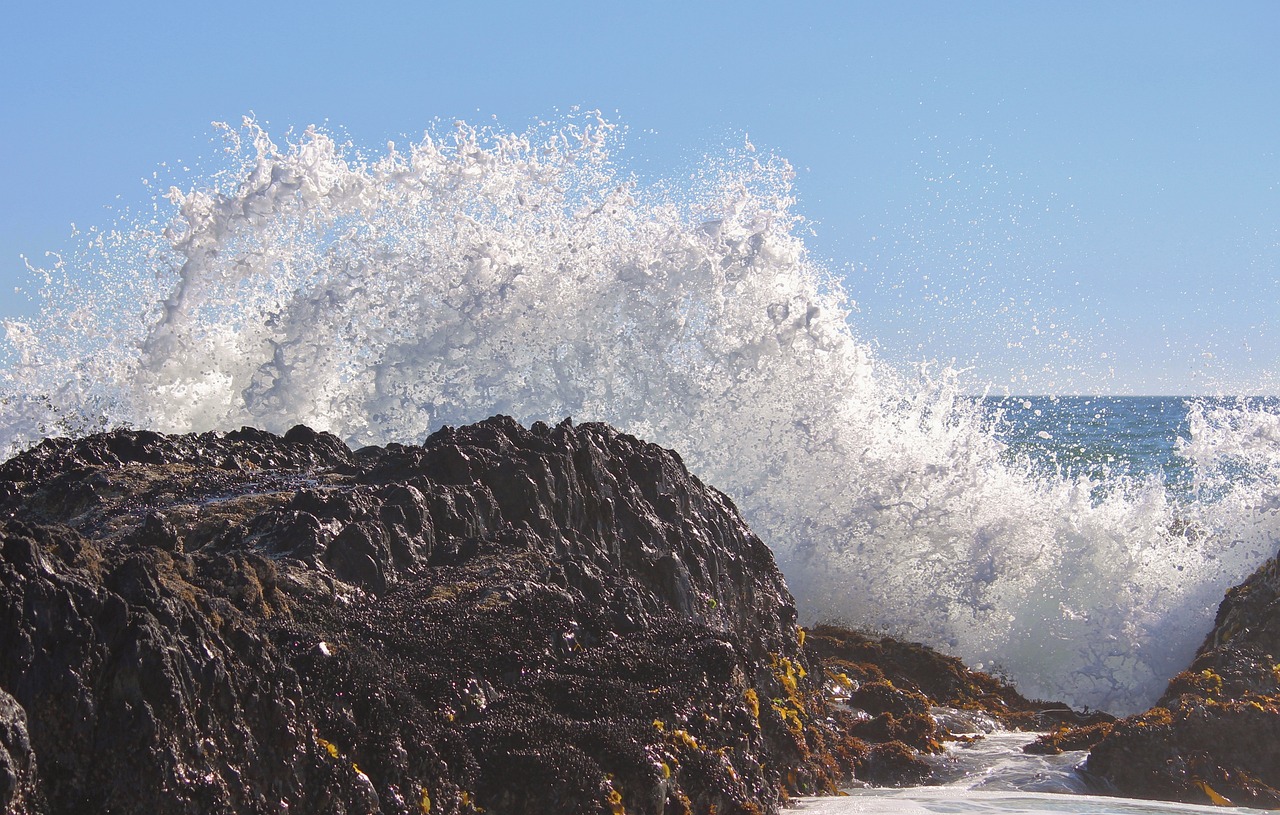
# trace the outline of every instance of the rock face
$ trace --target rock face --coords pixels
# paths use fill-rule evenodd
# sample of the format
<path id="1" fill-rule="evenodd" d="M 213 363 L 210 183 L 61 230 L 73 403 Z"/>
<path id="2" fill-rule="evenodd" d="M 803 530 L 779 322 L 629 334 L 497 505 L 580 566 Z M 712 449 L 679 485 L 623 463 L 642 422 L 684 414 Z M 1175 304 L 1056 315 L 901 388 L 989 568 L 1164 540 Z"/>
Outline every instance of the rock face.
<path id="1" fill-rule="evenodd" d="M 0 800 L 6 812 L 91 813 L 371 812 L 422 813 L 774 812 L 788 794 L 831 791 L 869 750 L 836 724 L 821 690 L 823 677 L 801 652 L 794 604 L 765 544 L 751 534 L 728 499 L 690 476 L 676 455 L 599 425 L 520 426 L 501 416 L 461 430 L 443 429 L 421 446 L 349 450 L 335 438 L 300 427 L 281 437 L 257 431 L 175 437 L 119 431 L 77 441 L 49 440 L 0 468 Z"/>
<path id="2" fill-rule="evenodd" d="M 463 429 L 443 429 L 421 445 L 350 450 L 334 437 L 298 427 L 281 437 L 255 430 L 175 437 L 120 431 L 79 440 L 50 440 L 0 466 L 0 804 L 6 813 L 558 813 L 774 813 L 791 795 L 833 792 L 852 777 L 883 784 L 919 783 L 931 772 L 921 757 L 955 736 L 929 714 L 938 703 L 987 712 L 1013 725 L 1065 720 L 1063 711 L 1043 711 L 998 682 L 924 648 L 834 628 L 797 629 L 795 606 L 767 547 L 747 529 L 729 499 L 692 478 L 675 454 L 599 425 L 522 426 L 501 416 Z"/>
<path id="3" fill-rule="evenodd" d="M 1188 670 L 1175 677 L 1153 710 L 1117 722 L 1108 735 L 1094 747 L 1083 769 L 1102 785 L 1126 795 L 1194 802 L 1280 808 L 1280 559 L 1274 557 L 1240 585 L 1232 589 L 1219 607 L 1215 625 Z"/>

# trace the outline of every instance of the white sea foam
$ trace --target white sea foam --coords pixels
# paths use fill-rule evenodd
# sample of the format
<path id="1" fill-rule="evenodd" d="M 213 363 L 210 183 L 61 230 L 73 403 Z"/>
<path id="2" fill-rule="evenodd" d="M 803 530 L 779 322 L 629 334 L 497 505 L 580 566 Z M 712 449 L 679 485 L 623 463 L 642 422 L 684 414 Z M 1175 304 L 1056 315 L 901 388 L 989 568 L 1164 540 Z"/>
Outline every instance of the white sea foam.
<path id="1" fill-rule="evenodd" d="M 280 148 L 252 123 L 231 131 L 230 169 L 186 191 L 170 191 L 171 221 L 91 234 L 74 263 L 77 275 L 54 276 L 41 318 L 6 322 L 11 364 L 3 373 L 0 448 L 11 451 L 48 434 L 127 424 L 176 433 L 256 425 L 280 432 L 301 421 L 357 444 L 420 440 L 439 427 L 507 412 L 521 420 L 602 420 L 680 451 L 698 476 L 728 492 L 776 553 L 808 618 L 837 618 L 921 639 L 1012 676 L 1026 693 L 1123 712 L 1146 705 L 1202 639 L 1221 594 L 1277 548 L 1277 416 L 1264 410 L 1200 410 L 1186 452 L 1208 475 L 1243 457 L 1255 478 L 1218 486 L 1214 500 L 1181 506 L 1159 483 L 1132 484 L 1097 499 L 1088 480 L 1047 477 L 1007 460 L 987 421 L 962 394 L 954 372 L 927 368 L 906 377 L 882 363 L 848 323 L 848 301 L 832 278 L 805 254 L 784 161 L 747 152 L 726 156 L 685 186 L 642 188 L 610 164 L 616 140 L 611 126 L 588 115 L 520 134 L 458 129 L 365 161 L 314 130 Z"/>
<path id="2" fill-rule="evenodd" d="M 958 790 L 947 787 L 929 787 L 897 790 L 854 790 L 846 797 L 806 798 L 795 801 L 799 815 L 1264 815 L 1268 810 L 1234 807 L 1215 807 L 1160 801 L 1147 801 L 1110 797 L 1011 791 L 997 792 Z"/>

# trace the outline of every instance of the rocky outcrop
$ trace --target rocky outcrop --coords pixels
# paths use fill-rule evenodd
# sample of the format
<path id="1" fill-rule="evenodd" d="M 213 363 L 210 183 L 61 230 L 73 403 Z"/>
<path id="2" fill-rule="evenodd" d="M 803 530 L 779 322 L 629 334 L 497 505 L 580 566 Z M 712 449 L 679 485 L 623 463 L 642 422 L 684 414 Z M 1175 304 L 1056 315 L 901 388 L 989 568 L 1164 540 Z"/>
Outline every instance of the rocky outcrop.
<path id="1" fill-rule="evenodd" d="M 711 813 L 773 813 L 792 795 L 832 792 L 843 782 L 920 783 L 931 773 L 922 758 L 956 736 L 931 714 L 939 704 L 987 712 L 1014 726 L 1063 717 L 926 648 L 831 627 L 799 630 L 794 604 L 766 546 L 748 530 L 729 499 L 690 476 L 677 455 L 597 424 L 522 427 L 501 416 L 470 427 L 441 430 L 421 445 L 350 450 L 334 437 L 298 426 L 282 437 L 258 431 L 179 436 L 120 431 L 76 440 L 49 440 L 0 466 L 0 801 L 6 813 Z"/>
<path id="2" fill-rule="evenodd" d="M 948 741 L 976 741 L 979 722 L 1016 730 L 1045 730 L 1089 725 L 1104 726 L 1114 718 L 1104 713 L 1080 714 L 1062 703 L 1028 701 L 1011 686 L 993 676 L 967 668 L 961 661 L 924 646 L 887 637 L 879 638 L 828 624 L 806 631 L 805 650 L 819 661 L 831 682 L 829 695 L 833 702 L 858 712 L 858 718 L 849 727 L 852 734 L 870 745 L 867 757 L 856 762 L 859 779 L 873 783 L 898 786 L 929 782 L 934 772 L 920 754 L 940 753 Z"/>
<path id="3" fill-rule="evenodd" d="M 1097 712 L 1082 714 L 1060 702 L 1029 701 L 1007 683 L 989 674 L 970 669 L 958 659 L 918 643 L 905 642 L 891 637 L 877 637 L 831 625 L 821 625 L 806 631 L 805 648 L 830 672 L 854 681 L 844 698 L 860 709 L 871 711 L 884 707 L 869 698 L 890 688 L 897 691 L 895 706 L 923 710 L 943 706 L 961 711 L 981 712 L 996 719 L 1005 728 L 1020 730 L 1045 730 L 1064 724 L 1085 725 L 1114 720 L 1108 714 Z"/>
<path id="4" fill-rule="evenodd" d="M 1153 710 L 1120 721 L 1093 748 L 1083 770 L 1102 788 L 1126 795 L 1194 802 L 1280 808 L 1280 559 L 1274 557 L 1240 585 L 1231 590 L 1220 605 L 1214 627 L 1188 670 L 1175 677 Z"/>
<path id="5" fill-rule="evenodd" d="M 7 812 L 92 813 L 370 812 L 425 813 L 772 812 L 790 794 L 832 791 L 870 751 L 826 708 L 822 675 L 801 652 L 794 605 L 766 546 L 747 529 L 729 500 L 690 476 L 676 455 L 599 425 L 521 426 L 499 417 L 468 428 L 440 430 L 423 445 L 350 450 L 335 438 L 299 427 L 282 437 L 256 431 L 171 437 L 136 431 L 46 442 L 0 466 L 0 798 Z"/>

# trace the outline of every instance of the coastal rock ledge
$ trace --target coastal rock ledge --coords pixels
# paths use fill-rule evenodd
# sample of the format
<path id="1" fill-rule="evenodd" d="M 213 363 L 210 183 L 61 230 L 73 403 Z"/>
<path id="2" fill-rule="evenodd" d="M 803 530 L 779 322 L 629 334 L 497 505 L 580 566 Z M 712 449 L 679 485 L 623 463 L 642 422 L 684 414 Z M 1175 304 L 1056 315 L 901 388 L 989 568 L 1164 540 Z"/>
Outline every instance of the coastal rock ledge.
<path id="1" fill-rule="evenodd" d="M 1280 558 L 1272 557 L 1243 583 L 1230 590 L 1219 607 L 1214 626 L 1188 669 L 1174 677 L 1156 706 L 1145 713 L 1105 725 L 1082 770 L 1101 788 L 1128 796 L 1280 809 Z"/>
<path id="2" fill-rule="evenodd" d="M 0 466 L 0 805 L 6 813 L 648 813 L 775 813 L 790 795 L 832 792 L 846 782 L 919 783 L 930 773 L 921 757 L 954 736 L 928 714 L 936 703 L 984 710 L 1011 723 L 1043 727 L 1046 714 L 1002 684 L 927 649 L 830 628 L 801 631 L 791 597 L 766 545 L 753 535 L 725 496 L 693 479 L 675 454 L 597 424 L 522 427 L 507 417 L 459 429 L 444 428 L 419 445 L 350 450 L 335 437 L 298 426 L 282 437 L 257 430 L 178 436 L 132 431 L 46 441 Z"/>

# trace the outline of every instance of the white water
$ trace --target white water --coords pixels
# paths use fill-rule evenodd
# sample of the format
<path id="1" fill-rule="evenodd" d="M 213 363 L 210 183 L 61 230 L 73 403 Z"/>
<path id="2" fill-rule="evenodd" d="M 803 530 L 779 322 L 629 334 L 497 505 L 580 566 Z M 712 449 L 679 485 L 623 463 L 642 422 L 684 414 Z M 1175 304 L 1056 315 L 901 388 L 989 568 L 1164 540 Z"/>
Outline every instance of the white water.
<path id="1" fill-rule="evenodd" d="M 54 268 L 40 319 L 6 322 L 11 362 L 1 378 L 0 449 L 11 451 L 48 435 L 126 424 L 176 433 L 254 425 L 281 432 L 299 421 L 335 432 L 352 444 L 419 441 L 442 424 L 462 424 L 502 412 L 522 420 L 601 420 L 679 451 L 696 474 L 730 494 L 776 553 L 807 618 L 837 618 L 937 644 L 976 665 L 1003 669 L 1029 694 L 1123 713 L 1145 707 L 1200 643 L 1224 590 L 1277 550 L 1278 417 L 1259 409 L 1197 413 L 1188 450 L 1207 482 L 1222 471 L 1223 455 L 1246 458 L 1251 478 L 1217 485 L 1214 501 L 1179 507 L 1159 483 L 1129 484 L 1094 504 L 1089 482 L 1042 477 L 1003 460 L 998 440 L 946 369 L 907 378 L 879 361 L 848 321 L 847 301 L 835 282 L 805 255 L 785 162 L 746 151 L 715 162 L 686 185 L 644 189 L 612 168 L 612 128 L 589 117 L 521 135 L 469 130 L 361 159 L 313 130 L 280 148 L 252 124 L 232 131 L 229 169 L 168 195 L 170 220 L 90 234 L 67 276 Z"/>
<path id="2" fill-rule="evenodd" d="M 1240 807 L 1215 807 L 1099 796 L 1008 791 L 994 792 L 932 787 L 898 790 L 878 790 L 854 791 L 847 797 L 800 799 L 794 811 L 803 815 L 1246 815 L 1252 813 L 1262 815 L 1269 811 Z"/>
<path id="3" fill-rule="evenodd" d="M 1075 769 L 1088 756 L 1084 750 L 1050 756 L 1024 754 L 1021 748 L 1039 734 L 1007 731 L 983 727 L 981 740 L 969 744 L 953 743 L 942 756 L 926 757 L 936 769 L 930 786 L 904 789 L 860 788 L 847 790 L 847 797 L 807 798 L 797 801 L 797 811 L 806 815 L 920 815 L 924 813 L 948 813 L 955 815 L 1159 815 L 1166 813 L 1202 814 L 1261 813 L 1265 811 L 1238 807 L 1201 806 L 1162 801 L 1145 801 L 1087 794 L 1087 785 Z"/>

